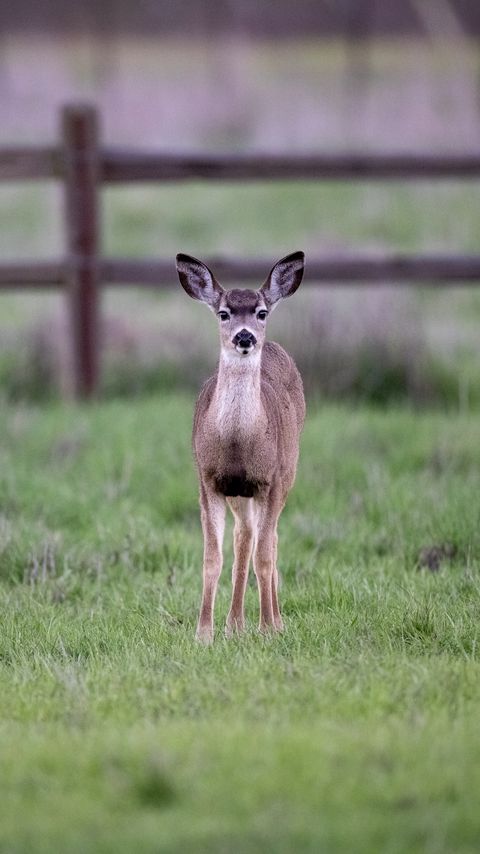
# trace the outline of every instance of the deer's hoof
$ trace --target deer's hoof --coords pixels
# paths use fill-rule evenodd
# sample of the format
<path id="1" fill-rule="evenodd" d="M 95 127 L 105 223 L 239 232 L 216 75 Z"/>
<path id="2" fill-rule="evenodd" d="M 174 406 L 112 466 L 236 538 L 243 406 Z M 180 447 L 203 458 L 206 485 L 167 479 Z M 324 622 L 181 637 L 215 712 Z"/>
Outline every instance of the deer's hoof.
<path id="1" fill-rule="evenodd" d="M 274 635 L 283 632 L 283 622 L 279 622 L 275 621 L 274 623 L 259 623 L 258 630 L 260 634 L 266 637 Z"/>
<path id="2" fill-rule="evenodd" d="M 230 638 L 236 635 L 243 633 L 245 629 L 245 624 L 243 619 L 237 619 L 228 617 L 225 627 L 225 637 Z"/>
<path id="3" fill-rule="evenodd" d="M 205 627 L 199 626 L 197 628 L 195 637 L 197 642 L 203 645 L 207 646 L 213 644 L 213 637 L 214 637 L 212 628 L 208 626 Z"/>

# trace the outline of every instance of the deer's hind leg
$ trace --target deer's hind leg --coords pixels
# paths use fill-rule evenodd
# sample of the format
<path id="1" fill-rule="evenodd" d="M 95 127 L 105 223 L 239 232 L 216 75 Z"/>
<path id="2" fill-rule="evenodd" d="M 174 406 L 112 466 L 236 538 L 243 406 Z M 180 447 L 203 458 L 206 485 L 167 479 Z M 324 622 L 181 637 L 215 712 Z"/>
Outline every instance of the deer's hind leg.
<path id="1" fill-rule="evenodd" d="M 255 537 L 255 526 L 256 520 L 254 503 L 252 498 L 237 497 L 227 499 L 234 517 L 234 560 L 232 572 L 232 599 L 226 623 L 226 633 L 229 637 L 235 632 L 240 632 L 244 630 L 245 623 L 244 612 L 244 598 L 248 577 L 249 565 Z"/>
<path id="2" fill-rule="evenodd" d="M 213 641 L 213 616 L 215 599 L 219 577 L 221 573 L 223 557 L 222 553 L 225 521 L 226 505 L 223 497 L 201 483 L 201 517 L 204 540 L 203 581 L 203 590 L 201 607 L 196 634 L 197 640 L 207 644 Z"/>

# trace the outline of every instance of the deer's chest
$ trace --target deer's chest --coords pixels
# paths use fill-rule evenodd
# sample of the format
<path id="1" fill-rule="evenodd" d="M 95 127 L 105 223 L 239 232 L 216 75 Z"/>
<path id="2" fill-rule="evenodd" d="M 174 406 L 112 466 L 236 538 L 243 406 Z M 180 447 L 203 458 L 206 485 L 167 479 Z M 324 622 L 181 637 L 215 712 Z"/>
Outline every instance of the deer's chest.
<path id="1" fill-rule="evenodd" d="M 227 443 L 232 440 L 237 440 L 240 436 L 244 436 L 246 441 L 257 433 L 265 419 L 260 394 L 260 384 L 253 381 L 248 374 L 217 388 L 209 413 L 209 419 L 220 440 Z"/>
<path id="2" fill-rule="evenodd" d="M 271 427 L 261 400 L 259 391 L 246 383 L 243 387 L 227 388 L 213 398 L 204 422 L 204 429 L 195 441 L 197 456 L 202 462 L 201 467 L 218 483 L 220 478 L 224 483 L 232 481 L 235 488 L 240 488 L 237 483 L 238 479 L 250 482 L 262 482 L 268 479 L 268 474 L 274 462 L 275 454 L 275 437 L 271 435 Z M 226 492 L 227 486 L 219 489 L 226 494 L 245 494 L 240 491 L 236 493 Z"/>

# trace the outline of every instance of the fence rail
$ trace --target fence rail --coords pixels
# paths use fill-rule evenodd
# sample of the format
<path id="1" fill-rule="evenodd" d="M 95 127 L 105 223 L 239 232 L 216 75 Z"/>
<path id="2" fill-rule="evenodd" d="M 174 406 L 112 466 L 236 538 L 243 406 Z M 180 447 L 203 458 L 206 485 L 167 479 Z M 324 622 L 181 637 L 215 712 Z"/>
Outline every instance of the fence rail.
<path id="1" fill-rule="evenodd" d="M 207 180 L 229 181 L 246 180 L 250 181 L 287 180 L 419 180 L 480 178 L 480 155 L 472 154 L 452 155 L 411 152 L 386 154 L 371 153 L 363 154 L 274 155 L 270 154 L 225 154 L 134 152 L 105 146 L 98 154 L 99 180 L 105 183 L 148 181 L 184 181 Z M 65 154 L 61 147 L 37 147 L 0 148 L 0 181 L 58 179 L 65 175 Z"/>
<path id="2" fill-rule="evenodd" d="M 65 207 L 65 257 L 57 260 L 0 263 L 0 290 L 27 288 L 64 288 L 69 304 L 75 394 L 82 398 L 92 397 L 99 387 L 99 339 L 100 289 L 102 285 L 170 285 L 176 280 L 173 260 L 105 258 L 100 255 L 100 229 L 99 196 L 103 185 L 132 182 L 328 180 L 457 180 L 480 179 L 480 154 L 453 155 L 408 153 L 390 154 L 323 154 L 307 156 L 135 152 L 101 146 L 97 111 L 89 105 L 70 105 L 63 108 L 61 118 L 61 144 L 57 146 L 0 148 L 0 181 L 58 180 L 63 183 Z M 396 253 L 356 254 L 337 254 L 308 259 L 307 284 L 322 282 L 422 282 L 434 284 L 480 283 L 480 255 L 451 254 L 401 255 Z M 223 281 L 260 281 L 274 259 L 239 259 L 218 257 L 211 259 L 211 264 Z"/>
<path id="3" fill-rule="evenodd" d="M 320 281 L 335 282 L 339 284 L 378 284 L 387 281 L 400 284 L 413 281 L 422 281 L 427 285 L 435 286 L 440 283 L 458 285 L 480 281 L 480 256 L 420 255 L 405 256 L 392 254 L 363 255 L 357 256 L 333 255 L 310 260 L 305 285 L 314 285 Z M 95 262 L 99 281 L 105 285 L 154 287 L 159 285 L 166 286 L 177 280 L 172 260 L 116 258 L 105 258 Z M 0 290 L 46 288 L 57 289 L 63 287 L 73 265 L 60 261 L 8 263 L 0 265 Z M 272 263 L 271 258 L 249 260 L 217 256 L 205 259 L 207 264 L 213 268 L 221 280 L 227 283 L 242 281 L 259 283 Z"/>
<path id="4" fill-rule="evenodd" d="M 404 154 L 381 155 L 377 154 L 354 155 L 348 154 L 297 155 L 293 156 L 260 154 L 248 155 L 223 155 L 135 153 L 112 149 L 105 149 L 102 159 L 102 177 L 106 183 L 146 181 L 181 181 L 204 180 L 236 181 L 241 180 L 344 180 L 427 179 L 450 178 L 463 179 L 480 176 L 480 156 L 471 155 L 459 156 Z"/>

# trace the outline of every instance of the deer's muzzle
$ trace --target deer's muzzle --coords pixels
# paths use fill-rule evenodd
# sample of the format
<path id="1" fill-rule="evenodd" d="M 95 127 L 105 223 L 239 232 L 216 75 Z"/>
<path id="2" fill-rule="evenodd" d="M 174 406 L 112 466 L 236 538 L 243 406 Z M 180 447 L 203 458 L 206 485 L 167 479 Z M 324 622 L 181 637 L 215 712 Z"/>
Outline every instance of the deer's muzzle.
<path id="1" fill-rule="evenodd" d="M 257 340 L 254 335 L 250 331 L 246 329 L 242 329 L 233 338 L 232 342 L 237 350 L 238 351 L 246 355 L 253 348 L 257 342 Z"/>

